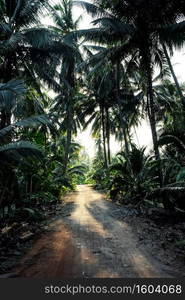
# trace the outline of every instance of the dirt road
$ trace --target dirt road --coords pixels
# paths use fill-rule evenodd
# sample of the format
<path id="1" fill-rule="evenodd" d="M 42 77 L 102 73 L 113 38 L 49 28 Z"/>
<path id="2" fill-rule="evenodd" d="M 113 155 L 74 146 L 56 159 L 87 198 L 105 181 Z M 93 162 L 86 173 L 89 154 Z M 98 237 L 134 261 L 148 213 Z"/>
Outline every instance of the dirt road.
<path id="1" fill-rule="evenodd" d="M 136 277 L 172 277 L 169 270 L 163 266 L 143 248 L 139 247 L 137 236 L 133 231 L 130 225 L 123 221 L 119 221 L 117 214 L 118 206 L 104 199 L 103 195 L 95 191 L 90 186 L 79 186 L 76 192 L 70 194 L 66 200 L 63 214 L 49 226 L 49 232 L 43 235 L 40 239 L 36 241 L 32 248 L 22 260 L 18 271 L 21 276 L 35 278 L 99 278 L 108 277 L 106 278 L 121 277 L 125 278 Z"/>

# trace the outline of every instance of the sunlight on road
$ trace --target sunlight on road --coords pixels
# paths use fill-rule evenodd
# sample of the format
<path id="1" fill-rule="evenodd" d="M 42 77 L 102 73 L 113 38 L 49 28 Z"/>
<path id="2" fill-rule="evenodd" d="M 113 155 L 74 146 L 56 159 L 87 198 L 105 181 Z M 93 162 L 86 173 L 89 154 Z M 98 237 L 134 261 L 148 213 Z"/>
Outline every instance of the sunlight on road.
<path id="1" fill-rule="evenodd" d="M 137 238 L 132 229 L 126 222 L 120 221 L 116 218 L 114 214 L 119 208 L 110 201 L 106 201 L 102 194 L 95 191 L 89 186 L 79 186 L 77 192 L 71 193 L 66 197 L 66 207 L 71 210 L 52 223 L 49 227 L 49 232 L 41 237 L 23 259 L 21 266 L 18 270 L 21 276 L 25 277 L 40 278 L 107 278 L 158 277 L 168 277 L 168 275 L 164 274 L 159 265 L 150 254 L 145 252 L 145 249 L 138 248 Z"/>
<path id="2" fill-rule="evenodd" d="M 108 208 L 109 202 L 102 199 L 101 194 L 94 191 L 90 198 L 86 193 L 90 187 L 83 186 L 79 186 L 78 189 L 79 194 L 76 197 L 76 206 L 75 210 L 71 214 L 70 218 L 74 224 L 78 224 L 83 232 L 86 228 L 86 231 L 90 234 L 92 232 L 96 233 L 102 239 L 110 240 L 117 243 L 116 237 L 120 236 L 119 242 L 126 243 L 123 246 L 126 251 L 127 258 L 128 262 L 136 272 L 139 277 L 155 277 L 157 270 L 152 265 L 142 252 L 136 249 L 136 245 L 133 243 L 137 242 L 131 239 L 133 238 L 132 230 L 127 223 L 118 221 L 113 219 L 108 213 L 110 206 Z M 96 258 L 93 254 L 94 249 L 86 249 L 84 243 L 81 243 L 81 259 L 88 262 L 90 264 L 97 264 L 99 258 L 100 260 L 103 254 L 107 255 L 108 251 L 111 258 L 111 252 L 108 247 L 112 247 L 107 243 L 106 247 L 100 244 L 98 249 L 96 249 L 100 251 L 96 253 Z M 111 274 L 107 267 L 107 270 L 99 270 L 95 277 L 100 277 L 106 274 L 109 278 L 113 275 L 119 277 L 119 274 Z M 91 211 L 92 207 L 92 202 L 94 206 L 96 203 L 97 215 L 94 210 L 94 215 Z M 120 258 L 120 264 L 125 258 L 125 253 L 123 252 Z M 112 228 L 105 228 L 108 224 L 113 225 Z M 99 213 L 101 221 L 96 220 Z M 112 257 L 118 255 L 113 253 Z M 109 204 L 112 206 L 112 203 Z"/>

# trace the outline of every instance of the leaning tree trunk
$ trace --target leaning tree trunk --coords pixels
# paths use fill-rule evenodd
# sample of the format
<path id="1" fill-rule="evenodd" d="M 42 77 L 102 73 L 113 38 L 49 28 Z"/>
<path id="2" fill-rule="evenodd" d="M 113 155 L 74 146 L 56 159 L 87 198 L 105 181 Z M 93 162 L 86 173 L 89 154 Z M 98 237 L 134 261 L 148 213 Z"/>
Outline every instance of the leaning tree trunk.
<path id="1" fill-rule="evenodd" d="M 178 93 L 184 107 L 185 107 L 185 97 L 183 95 L 182 91 L 180 87 L 180 85 L 177 78 L 172 65 L 169 54 L 168 53 L 166 46 L 163 44 L 162 44 L 165 56 L 167 60 L 170 70 L 171 73 L 175 83 Z"/>

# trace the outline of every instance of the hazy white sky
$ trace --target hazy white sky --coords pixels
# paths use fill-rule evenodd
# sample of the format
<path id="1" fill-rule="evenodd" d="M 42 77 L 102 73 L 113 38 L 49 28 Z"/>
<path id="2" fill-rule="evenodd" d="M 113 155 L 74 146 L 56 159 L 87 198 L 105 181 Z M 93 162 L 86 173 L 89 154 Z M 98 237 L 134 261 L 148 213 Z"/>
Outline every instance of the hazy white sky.
<path id="1" fill-rule="evenodd" d="M 175 72 L 180 82 L 185 82 L 185 48 L 180 51 L 176 51 L 172 60 Z M 83 132 L 79 132 L 78 137 L 77 135 L 77 140 L 85 149 L 91 158 L 92 157 L 93 157 L 95 153 L 95 144 L 93 139 L 91 138 L 90 127 L 85 131 Z M 138 139 L 139 141 L 140 146 L 149 145 L 153 144 L 152 143 L 151 131 L 149 126 L 148 121 L 143 121 L 141 125 L 137 129 L 137 140 L 135 135 L 135 139 L 137 143 Z M 80 25 L 80 29 L 81 28 L 85 29 L 91 27 L 92 25 L 90 24 L 92 19 L 80 8 L 78 7 L 73 8 L 74 19 L 77 19 L 81 14 L 82 18 Z M 120 145 L 115 141 L 113 137 L 111 139 L 111 150 L 113 154 L 114 154 L 120 150 Z M 46 19 L 43 19 L 43 23 L 47 24 L 51 22 L 48 18 L 44 18 Z M 53 0 L 53 2 L 58 3 L 58 1 L 57 0 Z M 88 0 L 88 2 L 94 2 L 89 0 Z"/>

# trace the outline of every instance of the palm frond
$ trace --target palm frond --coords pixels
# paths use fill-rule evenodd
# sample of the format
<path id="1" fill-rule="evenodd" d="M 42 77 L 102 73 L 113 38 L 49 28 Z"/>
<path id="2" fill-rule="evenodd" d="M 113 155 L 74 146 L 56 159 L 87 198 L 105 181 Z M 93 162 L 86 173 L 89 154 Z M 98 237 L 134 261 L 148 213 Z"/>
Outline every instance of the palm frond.
<path id="1" fill-rule="evenodd" d="M 25 84 L 23 80 L 18 80 L 14 79 L 6 83 L 0 83 L 0 91 L 6 91 L 4 90 L 10 91 L 18 95 L 21 95 L 26 92 L 26 89 Z"/>
<path id="2" fill-rule="evenodd" d="M 17 157 L 18 158 L 20 159 L 20 163 L 24 161 L 23 160 L 30 157 L 40 159 L 44 158 L 43 157 L 42 149 L 37 146 L 34 144 L 27 141 L 17 141 L 19 142 L 14 142 L 4 145 L 0 147 L 0 157 L 1 163 L 6 163 L 6 158 L 8 159 L 17 161 Z"/>
<path id="3" fill-rule="evenodd" d="M 168 46 L 171 48 L 171 46 L 174 46 L 176 48 L 182 48 L 183 44 L 184 46 L 185 36 L 185 21 L 183 21 L 181 22 L 166 26 L 163 28 L 159 30 L 159 34 L 161 42 L 163 42 Z"/>
<path id="4" fill-rule="evenodd" d="M 1 84 L 0 85 L 0 108 L 8 112 L 10 112 L 13 108 L 16 103 L 16 97 L 19 96 L 23 95 L 26 91 L 26 88 L 24 82 L 21 80 L 12 80 L 7 83 Z"/>
<path id="5" fill-rule="evenodd" d="M 92 23 L 95 25 L 100 25 L 102 27 L 111 29 L 116 34 L 120 34 L 125 35 L 125 34 L 129 35 L 133 35 L 136 31 L 136 30 L 133 26 L 133 25 L 121 22 L 119 19 L 113 18 L 107 18 L 103 17 L 105 18 L 100 18 L 93 21 Z"/>
<path id="6" fill-rule="evenodd" d="M 90 15 L 94 18 L 94 17 L 98 17 L 105 16 L 105 15 L 109 16 L 109 13 L 99 7 L 94 4 L 84 1 L 73 1 L 72 4 L 78 6 L 82 8 Z"/>
<path id="7" fill-rule="evenodd" d="M 9 133 L 12 130 L 19 127 L 24 127 L 22 128 L 29 127 L 33 127 L 44 126 L 48 127 L 51 131 L 51 132 L 56 133 L 56 130 L 52 123 L 52 122 L 47 115 L 43 114 L 44 115 L 33 116 L 17 122 L 6 127 L 0 130 L 0 137 L 2 137 Z"/>
<path id="8" fill-rule="evenodd" d="M 55 34 L 48 29 L 47 29 L 43 27 L 34 27 L 36 28 L 32 28 L 25 30 L 24 35 L 25 38 L 27 42 L 35 48 L 41 48 L 45 49 L 49 48 L 52 43 L 52 41 L 55 37 L 56 38 Z"/>

